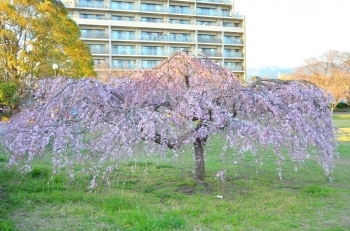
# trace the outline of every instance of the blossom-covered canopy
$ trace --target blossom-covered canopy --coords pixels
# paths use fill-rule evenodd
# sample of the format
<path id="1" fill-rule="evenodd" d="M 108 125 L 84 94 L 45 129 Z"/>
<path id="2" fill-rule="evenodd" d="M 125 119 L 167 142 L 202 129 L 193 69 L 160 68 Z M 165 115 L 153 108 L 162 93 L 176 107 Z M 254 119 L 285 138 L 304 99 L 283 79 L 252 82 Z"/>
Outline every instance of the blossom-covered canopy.
<path id="1" fill-rule="evenodd" d="M 53 153 L 53 166 L 55 171 L 64 167 L 70 169 L 72 178 L 74 174 L 73 167 L 76 163 L 85 164 L 83 171 L 92 171 L 96 178 L 117 167 L 120 160 L 132 157 L 137 149 L 142 149 L 147 155 L 164 155 L 166 149 L 170 148 L 176 151 L 188 143 L 203 144 L 210 135 L 220 133 L 220 137 L 226 140 L 223 148 L 223 152 L 230 150 L 233 159 L 240 159 L 247 150 L 257 156 L 257 160 L 262 161 L 262 150 L 272 149 L 276 155 L 276 164 L 281 165 L 284 159 L 282 151 L 286 150 L 297 166 L 309 157 L 310 152 L 316 155 L 326 175 L 330 174 L 334 166 L 333 160 L 336 154 L 336 138 L 329 107 L 329 97 L 316 86 L 306 82 L 296 81 L 262 80 L 249 85 L 243 84 L 227 69 L 221 67 L 207 58 L 198 58 L 186 52 L 177 52 L 153 69 L 135 72 L 126 78 L 111 78 L 104 84 L 96 79 L 83 79 L 79 80 L 63 77 L 40 80 L 33 104 L 27 106 L 7 123 L 0 123 L 0 141 L 6 148 L 10 156 L 10 165 L 17 165 L 30 172 L 32 159 L 45 155 L 48 151 Z"/>

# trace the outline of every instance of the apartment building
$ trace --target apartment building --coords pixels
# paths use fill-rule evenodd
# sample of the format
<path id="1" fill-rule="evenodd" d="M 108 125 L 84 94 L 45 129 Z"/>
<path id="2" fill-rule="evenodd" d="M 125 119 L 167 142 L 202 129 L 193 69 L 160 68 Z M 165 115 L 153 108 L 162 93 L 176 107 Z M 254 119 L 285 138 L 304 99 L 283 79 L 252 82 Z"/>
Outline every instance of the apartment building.
<path id="1" fill-rule="evenodd" d="M 194 51 L 198 54 L 207 56 L 222 66 L 230 69 L 240 78 L 244 79 L 246 70 L 245 59 L 245 17 L 235 12 L 233 0 L 62 0 L 68 11 L 69 15 L 81 27 L 81 38 L 90 48 L 94 61 L 96 70 L 108 67 L 116 69 L 128 69 L 151 68 L 176 51 L 187 50 Z"/>

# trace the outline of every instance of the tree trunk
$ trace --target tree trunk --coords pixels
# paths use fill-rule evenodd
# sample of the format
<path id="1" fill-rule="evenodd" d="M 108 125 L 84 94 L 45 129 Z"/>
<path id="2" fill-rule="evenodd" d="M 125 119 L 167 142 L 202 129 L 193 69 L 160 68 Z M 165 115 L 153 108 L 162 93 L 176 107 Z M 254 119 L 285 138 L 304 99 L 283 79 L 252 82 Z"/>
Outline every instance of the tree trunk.
<path id="1" fill-rule="evenodd" d="M 204 181 L 205 175 L 205 165 L 204 150 L 206 142 L 207 137 L 203 138 L 196 138 L 195 143 L 194 141 L 195 155 L 194 159 L 195 161 L 195 165 L 194 178 L 201 181 Z"/>

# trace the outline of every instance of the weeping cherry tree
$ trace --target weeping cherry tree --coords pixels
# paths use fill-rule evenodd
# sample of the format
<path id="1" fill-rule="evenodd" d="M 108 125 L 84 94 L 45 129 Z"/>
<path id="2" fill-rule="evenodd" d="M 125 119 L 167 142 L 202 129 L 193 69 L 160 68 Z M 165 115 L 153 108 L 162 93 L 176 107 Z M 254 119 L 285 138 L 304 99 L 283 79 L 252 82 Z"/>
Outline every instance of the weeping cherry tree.
<path id="1" fill-rule="evenodd" d="M 184 145 L 194 145 L 194 177 L 201 182 L 205 179 L 205 145 L 210 137 L 217 133 L 223 140 L 223 151 L 234 160 L 241 159 L 248 150 L 255 155 L 258 162 L 262 162 L 264 150 L 273 150 L 280 175 L 286 151 L 297 168 L 312 154 L 316 156 L 326 175 L 330 177 L 333 169 L 337 143 L 328 102 L 332 99 L 315 85 L 302 81 L 261 80 L 249 85 L 244 85 L 227 69 L 221 67 L 207 58 L 198 58 L 186 52 L 177 52 L 157 66 L 149 70 L 137 71 L 125 78 L 111 78 L 103 84 L 95 79 L 50 78 L 41 80 L 33 103 L 6 123 L 0 124 L 0 142 L 6 149 L 10 157 L 9 166 L 17 166 L 25 172 L 31 171 L 32 161 L 52 152 L 53 174 L 65 167 L 73 179 L 75 174 L 74 166 L 78 164 L 84 166 L 81 171 L 93 175 L 90 187 L 96 186 L 99 180 L 108 180 L 106 176 L 125 159 L 134 157 L 135 153 L 141 149 L 145 155 L 157 155 L 164 156 L 168 149 L 172 149 L 175 156 L 182 154 L 181 149 Z"/>

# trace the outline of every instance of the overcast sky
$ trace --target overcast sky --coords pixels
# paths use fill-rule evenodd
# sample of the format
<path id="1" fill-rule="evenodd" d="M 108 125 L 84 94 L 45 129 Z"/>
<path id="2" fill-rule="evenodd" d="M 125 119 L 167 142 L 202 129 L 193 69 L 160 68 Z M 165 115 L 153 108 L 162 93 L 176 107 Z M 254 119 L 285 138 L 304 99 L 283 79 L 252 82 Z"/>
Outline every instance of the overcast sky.
<path id="1" fill-rule="evenodd" d="M 246 16 L 246 34 L 247 68 L 252 68 L 264 66 L 270 66 L 295 67 L 301 65 L 306 58 L 312 57 L 316 57 L 329 50 L 350 51 L 350 0 L 234 0 L 235 11 Z"/>

